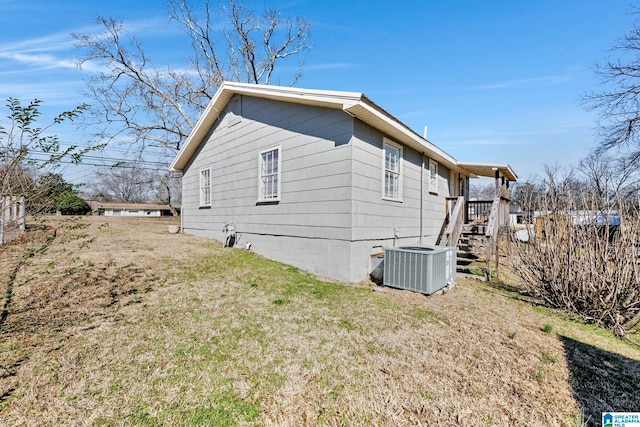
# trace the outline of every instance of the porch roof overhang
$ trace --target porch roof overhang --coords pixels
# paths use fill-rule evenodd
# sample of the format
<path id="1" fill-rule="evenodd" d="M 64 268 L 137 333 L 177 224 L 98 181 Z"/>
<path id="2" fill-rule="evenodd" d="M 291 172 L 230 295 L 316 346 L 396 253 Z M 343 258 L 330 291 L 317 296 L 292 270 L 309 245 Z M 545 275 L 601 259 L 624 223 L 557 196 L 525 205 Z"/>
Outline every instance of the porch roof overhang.
<path id="1" fill-rule="evenodd" d="M 499 177 L 503 177 L 509 181 L 517 181 L 518 177 L 509 165 L 503 164 L 480 163 L 468 162 L 458 162 L 458 166 L 463 169 L 476 176 L 490 177 L 494 178 L 497 170 Z"/>

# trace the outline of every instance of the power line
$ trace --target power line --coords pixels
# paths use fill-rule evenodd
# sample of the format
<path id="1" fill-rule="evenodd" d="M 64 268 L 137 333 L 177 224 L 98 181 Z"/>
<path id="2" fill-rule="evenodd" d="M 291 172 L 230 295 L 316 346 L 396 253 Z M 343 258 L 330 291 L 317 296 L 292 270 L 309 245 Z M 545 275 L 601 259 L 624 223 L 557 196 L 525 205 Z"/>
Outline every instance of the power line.
<path id="1" fill-rule="evenodd" d="M 131 163 L 138 164 L 148 165 L 165 166 L 169 164 L 169 162 L 158 161 L 144 160 L 139 160 L 131 161 L 131 159 L 124 158 L 108 157 L 85 154 L 81 156 L 81 159 L 86 159 L 96 161 L 110 161 L 116 164 L 122 163 L 129 164 Z M 34 150 L 27 150 L 28 154 L 35 155 L 39 155 L 52 156 L 57 153 L 49 153 L 44 151 Z M 47 157 L 43 159 L 33 159 L 38 160 L 46 161 Z M 76 163 L 74 162 L 68 161 L 71 163 Z"/>

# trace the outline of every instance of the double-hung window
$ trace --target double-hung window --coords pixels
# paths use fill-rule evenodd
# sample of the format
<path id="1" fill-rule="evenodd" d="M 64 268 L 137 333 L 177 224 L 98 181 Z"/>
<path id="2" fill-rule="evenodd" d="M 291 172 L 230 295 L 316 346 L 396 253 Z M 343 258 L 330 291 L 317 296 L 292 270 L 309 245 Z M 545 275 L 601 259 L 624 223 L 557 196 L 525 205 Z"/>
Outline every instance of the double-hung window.
<path id="1" fill-rule="evenodd" d="M 278 201 L 280 197 L 280 146 L 259 152 L 259 188 L 258 201 Z"/>
<path id="2" fill-rule="evenodd" d="M 402 159 L 403 151 L 401 146 L 385 139 L 383 145 L 383 198 L 394 200 L 402 200 Z"/>
<path id="3" fill-rule="evenodd" d="M 208 168 L 200 170 L 200 206 L 203 207 L 211 206 L 211 168 Z"/>
<path id="4" fill-rule="evenodd" d="M 438 194 L 438 163 L 433 160 L 429 160 L 429 192 L 434 194 Z"/>

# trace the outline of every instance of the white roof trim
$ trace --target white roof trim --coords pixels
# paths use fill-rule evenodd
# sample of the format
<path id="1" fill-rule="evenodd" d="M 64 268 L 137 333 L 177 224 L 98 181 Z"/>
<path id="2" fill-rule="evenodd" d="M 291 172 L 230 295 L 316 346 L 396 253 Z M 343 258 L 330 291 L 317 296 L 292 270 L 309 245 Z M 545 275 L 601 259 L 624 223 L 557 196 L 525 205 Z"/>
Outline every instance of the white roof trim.
<path id="1" fill-rule="evenodd" d="M 230 82 L 223 82 L 194 127 L 181 149 L 176 156 L 170 166 L 171 171 L 182 171 L 186 166 L 231 98 L 238 94 L 308 105 L 312 105 L 341 110 L 379 130 L 389 137 L 441 163 L 451 169 L 468 171 L 450 155 L 415 132 L 369 99 L 361 93 L 336 91 L 302 89 L 298 88 Z"/>
<path id="2" fill-rule="evenodd" d="M 499 176 L 505 178 L 510 181 L 517 181 L 518 177 L 508 164 L 495 164 L 489 163 L 467 162 L 458 162 L 459 167 L 470 172 L 471 173 L 478 176 L 493 177 L 495 176 L 495 171 L 499 171 Z"/>

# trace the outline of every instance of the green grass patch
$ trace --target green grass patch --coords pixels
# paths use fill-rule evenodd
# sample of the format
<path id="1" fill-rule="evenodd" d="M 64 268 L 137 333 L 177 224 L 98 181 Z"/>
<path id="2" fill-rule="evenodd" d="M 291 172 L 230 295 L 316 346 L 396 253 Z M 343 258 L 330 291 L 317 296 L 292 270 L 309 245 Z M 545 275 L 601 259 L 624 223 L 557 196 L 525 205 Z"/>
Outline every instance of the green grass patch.
<path id="1" fill-rule="evenodd" d="M 448 320 L 439 314 L 431 310 L 424 309 L 417 306 L 413 306 L 408 312 L 409 316 L 419 320 L 425 320 L 430 321 L 434 323 L 440 323 L 449 324 Z"/>
<path id="2" fill-rule="evenodd" d="M 250 422 L 255 420 L 260 416 L 261 412 L 260 405 L 249 401 L 243 401 L 234 393 L 229 392 L 215 397 L 215 404 L 210 406 L 199 407 L 187 412 L 185 418 L 188 426 L 216 426 L 227 427 L 239 425 L 239 421 Z"/>
<path id="3" fill-rule="evenodd" d="M 546 362 L 551 364 L 556 362 L 557 360 L 557 358 L 549 355 L 546 353 L 542 353 L 541 356 L 542 361 Z"/>

